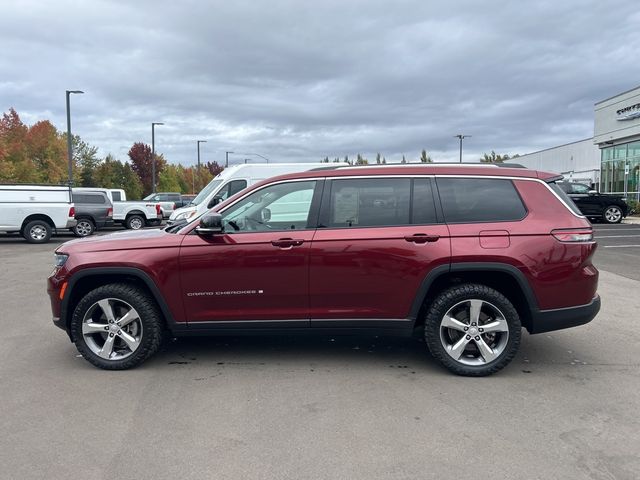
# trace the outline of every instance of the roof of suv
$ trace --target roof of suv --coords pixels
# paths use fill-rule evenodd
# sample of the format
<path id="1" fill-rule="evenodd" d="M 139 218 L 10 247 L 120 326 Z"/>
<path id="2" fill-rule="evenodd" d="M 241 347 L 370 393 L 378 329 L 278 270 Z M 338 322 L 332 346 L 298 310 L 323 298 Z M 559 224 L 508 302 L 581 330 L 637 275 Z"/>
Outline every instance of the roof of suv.
<path id="1" fill-rule="evenodd" d="M 518 165 L 500 166 L 493 164 L 433 164 L 400 164 L 388 165 L 340 166 L 323 168 L 297 173 L 282 175 L 274 178 L 281 179 L 295 179 L 304 178 L 331 177 L 379 175 L 458 175 L 489 176 L 535 178 L 547 181 L 563 178 L 555 173 L 543 172 L 524 168 Z"/>

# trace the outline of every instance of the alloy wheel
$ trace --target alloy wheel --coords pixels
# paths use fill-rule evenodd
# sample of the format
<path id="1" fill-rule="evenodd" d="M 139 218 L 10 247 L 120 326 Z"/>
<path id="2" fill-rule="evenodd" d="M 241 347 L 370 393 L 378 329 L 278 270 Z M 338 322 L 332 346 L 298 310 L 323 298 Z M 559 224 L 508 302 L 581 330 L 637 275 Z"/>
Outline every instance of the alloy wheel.
<path id="1" fill-rule="evenodd" d="M 90 235 L 93 231 L 93 227 L 91 223 L 89 221 L 85 220 L 80 220 L 77 224 L 75 229 L 78 236 L 83 237 Z"/>
<path id="2" fill-rule="evenodd" d="M 82 324 L 82 333 L 85 343 L 94 354 L 106 360 L 122 360 L 133 354 L 138 348 L 141 342 L 143 333 L 142 322 L 137 312 L 131 305 L 124 301 L 116 298 L 107 298 L 95 302 L 85 313 Z"/>
<path id="3" fill-rule="evenodd" d="M 441 320 L 440 327 L 440 340 L 447 354 L 457 362 L 471 366 L 478 366 L 487 364 L 497 359 L 505 351 L 509 337 L 509 326 L 503 313 L 494 305 L 484 300 L 476 299 L 470 299 L 459 302 L 448 310 Z"/>
<path id="4" fill-rule="evenodd" d="M 616 223 L 621 219 L 622 213 L 619 207 L 610 207 L 605 210 L 605 215 L 604 213 L 606 220 L 610 223 Z"/>
<path id="5" fill-rule="evenodd" d="M 41 225 L 35 225 L 30 229 L 29 234 L 32 239 L 36 241 L 41 241 L 45 239 L 47 235 L 47 232 L 45 227 Z"/>

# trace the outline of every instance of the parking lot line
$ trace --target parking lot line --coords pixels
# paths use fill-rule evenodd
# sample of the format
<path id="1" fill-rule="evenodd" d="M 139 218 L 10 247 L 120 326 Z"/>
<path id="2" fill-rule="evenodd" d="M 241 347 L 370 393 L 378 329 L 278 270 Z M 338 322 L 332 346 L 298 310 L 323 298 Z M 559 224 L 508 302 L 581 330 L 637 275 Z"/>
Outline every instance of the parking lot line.
<path id="1" fill-rule="evenodd" d="M 595 228 L 594 230 L 599 232 L 602 231 L 636 231 L 640 230 L 640 228 Z"/>
<path id="2" fill-rule="evenodd" d="M 640 248 L 640 245 L 606 245 L 604 246 L 600 246 L 603 248 Z"/>

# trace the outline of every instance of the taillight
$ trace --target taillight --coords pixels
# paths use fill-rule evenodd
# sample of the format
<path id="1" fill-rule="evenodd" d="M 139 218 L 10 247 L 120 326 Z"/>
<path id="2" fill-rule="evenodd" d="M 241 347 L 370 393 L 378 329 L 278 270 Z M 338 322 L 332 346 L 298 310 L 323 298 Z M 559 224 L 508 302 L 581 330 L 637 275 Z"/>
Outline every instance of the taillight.
<path id="1" fill-rule="evenodd" d="M 593 229 L 555 229 L 551 233 L 558 241 L 563 242 L 589 242 L 593 241 Z"/>
<path id="2" fill-rule="evenodd" d="M 68 216 L 71 217 L 75 217 L 75 207 L 70 207 Z"/>
<path id="3" fill-rule="evenodd" d="M 112 217 L 113 215 L 113 208 L 108 208 L 107 213 L 107 217 Z"/>
<path id="4" fill-rule="evenodd" d="M 161 214 L 161 208 L 160 204 L 157 204 L 155 205 L 156 209 L 156 214 L 159 215 Z"/>

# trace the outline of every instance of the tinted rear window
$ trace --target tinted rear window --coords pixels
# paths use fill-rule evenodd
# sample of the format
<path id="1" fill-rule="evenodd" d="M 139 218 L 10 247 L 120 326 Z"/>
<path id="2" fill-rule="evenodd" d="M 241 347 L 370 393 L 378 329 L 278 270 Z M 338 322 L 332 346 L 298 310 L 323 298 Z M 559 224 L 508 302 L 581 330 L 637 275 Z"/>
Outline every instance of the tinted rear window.
<path id="1" fill-rule="evenodd" d="M 438 178 L 437 183 L 446 223 L 461 223 L 507 221 L 516 221 L 522 219 L 526 214 L 526 210 L 511 180 L 505 179 L 459 178 Z"/>
<path id="2" fill-rule="evenodd" d="M 121 201 L 121 192 L 116 191 L 112 191 L 112 197 L 113 201 Z"/>
<path id="3" fill-rule="evenodd" d="M 106 202 L 104 196 L 97 194 L 83 194 L 73 193 L 73 199 L 74 203 L 85 204 L 105 204 Z"/>

